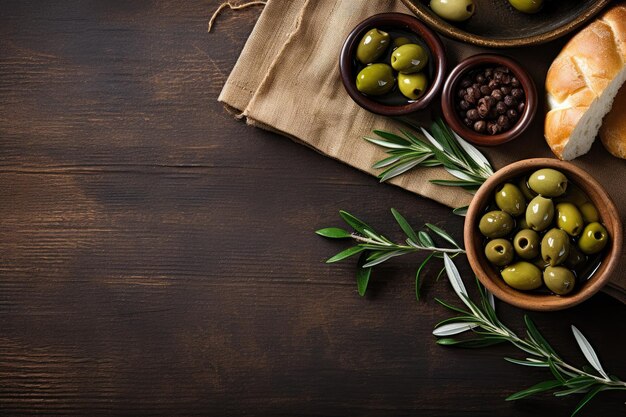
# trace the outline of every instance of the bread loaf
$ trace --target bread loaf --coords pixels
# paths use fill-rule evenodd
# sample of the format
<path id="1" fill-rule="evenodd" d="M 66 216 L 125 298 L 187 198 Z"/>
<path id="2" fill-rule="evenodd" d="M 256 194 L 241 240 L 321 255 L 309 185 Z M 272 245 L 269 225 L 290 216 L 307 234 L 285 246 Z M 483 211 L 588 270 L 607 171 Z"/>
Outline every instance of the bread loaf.
<path id="1" fill-rule="evenodd" d="M 617 157 L 626 159 L 626 84 L 624 84 L 615 97 L 611 111 L 605 116 L 599 135 L 605 148 L 612 154 Z"/>
<path id="2" fill-rule="evenodd" d="M 549 110 L 546 116 L 544 132 L 545 138 L 555 155 L 561 159 L 570 160 L 588 152 L 591 147 L 601 125 L 603 117 L 610 111 L 615 96 L 626 79 L 626 2 L 622 2 L 612 8 L 573 37 L 566 45 L 549 68 L 546 79 L 546 87 Z"/>

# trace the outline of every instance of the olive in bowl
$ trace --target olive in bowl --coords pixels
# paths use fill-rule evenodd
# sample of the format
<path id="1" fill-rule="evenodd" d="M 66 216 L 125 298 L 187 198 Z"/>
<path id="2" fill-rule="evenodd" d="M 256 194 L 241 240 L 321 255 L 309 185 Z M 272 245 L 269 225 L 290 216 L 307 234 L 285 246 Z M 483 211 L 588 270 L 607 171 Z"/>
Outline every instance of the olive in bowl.
<path id="1" fill-rule="evenodd" d="M 446 63 L 445 53 L 441 41 L 436 34 L 413 16 L 400 13 L 383 13 L 368 18 L 355 27 L 345 40 L 340 56 L 340 73 L 343 84 L 348 94 L 358 105 L 371 112 L 387 116 L 402 116 L 414 113 L 426 107 L 435 97 L 443 86 Z"/>
<path id="2" fill-rule="evenodd" d="M 452 129 L 462 137 L 475 144 L 485 146 L 495 146 L 509 141 L 519 136 L 530 124 L 537 108 L 537 93 L 533 80 L 517 61 L 505 56 L 494 54 L 478 54 L 470 57 L 460 62 L 451 72 L 444 86 L 441 101 L 444 117 Z"/>
<path id="3" fill-rule="evenodd" d="M 476 193 L 468 209 L 464 229 L 464 242 L 469 262 L 474 272 L 483 285 L 499 299 L 521 308 L 544 311 L 565 309 L 580 303 L 593 295 L 607 282 L 617 266 L 622 250 L 622 224 L 615 205 L 604 188 L 587 173 L 573 164 L 555 159 L 540 158 L 516 162 L 499 170 L 484 183 Z M 497 196 L 507 183 L 513 185 L 523 194 L 520 182 L 528 185 L 530 177 L 547 173 L 551 179 L 546 190 L 562 189 L 554 197 L 543 197 L 539 192 L 535 181 L 529 189 L 532 193 L 524 197 L 526 210 L 522 211 L 517 208 L 518 192 L 513 192 L 505 205 Z M 552 202 L 552 208 L 544 205 L 537 208 L 539 217 L 548 216 L 553 211 L 551 222 L 538 230 L 531 229 L 528 220 L 530 203 L 539 196 Z M 502 223 L 501 227 L 493 224 L 487 232 L 497 231 L 497 237 L 488 237 L 482 233 L 481 222 L 486 216 Z M 598 215 L 580 223 L 582 206 L 593 207 Z M 492 212 L 503 212 L 513 219 L 513 227 L 508 216 L 494 216 Z M 493 251 L 508 252 L 508 256 L 497 256 Z M 521 214 L 510 214 L 511 209 Z"/>

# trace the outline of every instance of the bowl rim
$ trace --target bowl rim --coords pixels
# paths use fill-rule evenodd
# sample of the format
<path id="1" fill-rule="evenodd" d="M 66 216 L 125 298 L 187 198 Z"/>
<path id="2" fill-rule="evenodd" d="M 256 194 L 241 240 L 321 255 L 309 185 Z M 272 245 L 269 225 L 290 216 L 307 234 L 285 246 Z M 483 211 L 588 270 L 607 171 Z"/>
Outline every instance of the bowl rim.
<path id="1" fill-rule="evenodd" d="M 551 158 L 535 158 L 515 162 L 497 171 L 481 186 L 470 203 L 464 225 L 464 244 L 468 260 L 472 269 L 481 283 L 500 300 L 520 308 L 538 311 L 549 311 L 560 310 L 574 306 L 584 301 L 599 291 L 609 280 L 619 261 L 622 249 L 623 231 L 620 217 L 614 202 L 604 188 L 584 170 L 571 163 Z M 478 219 L 483 212 L 496 187 L 508 179 L 516 177 L 525 172 L 530 172 L 542 168 L 559 169 L 584 191 L 597 208 L 611 238 L 610 247 L 598 270 L 580 289 L 571 295 L 559 296 L 518 291 L 509 286 L 495 273 L 483 254 L 482 245 L 476 244 L 480 237 L 478 229 Z"/>
<path id="2" fill-rule="evenodd" d="M 466 58 L 458 63 L 450 73 L 444 85 L 441 97 L 441 106 L 444 117 L 449 126 L 460 136 L 477 145 L 484 146 L 496 146 L 515 139 L 528 128 L 537 111 L 537 89 L 532 78 L 519 62 L 512 58 L 504 55 L 489 53 L 481 53 Z M 460 120 L 455 109 L 455 88 L 465 73 L 489 64 L 498 65 L 508 67 L 519 80 L 524 90 L 526 104 L 523 113 L 512 128 L 502 133 L 495 135 L 482 134 L 469 129 Z"/>
<path id="3" fill-rule="evenodd" d="M 434 15 L 429 11 L 427 6 L 410 0 L 401 0 L 407 8 L 417 16 L 428 26 L 439 33 L 449 38 L 479 46 L 495 48 L 504 48 L 519 47 L 542 44 L 556 39 L 563 36 L 581 26 L 592 18 L 605 8 L 612 0 L 598 0 L 587 10 L 571 21 L 559 27 L 547 32 L 527 37 L 508 39 L 491 38 L 478 35 L 462 30 L 450 23 Z"/>
<path id="4" fill-rule="evenodd" d="M 426 108 L 441 90 L 443 86 L 447 63 L 444 45 L 437 34 L 412 15 L 403 13 L 392 12 L 376 14 L 365 19 L 352 29 L 345 40 L 340 53 L 339 68 L 343 86 L 354 102 L 370 112 L 386 116 L 404 116 Z M 430 51 L 430 55 L 434 62 L 434 79 L 426 93 L 416 101 L 402 105 L 393 106 L 381 103 L 364 95 L 357 90 L 354 80 L 356 76 L 352 67 L 353 56 L 361 38 L 366 31 L 376 27 L 376 25 L 383 26 L 398 25 L 418 35 L 426 44 Z"/>

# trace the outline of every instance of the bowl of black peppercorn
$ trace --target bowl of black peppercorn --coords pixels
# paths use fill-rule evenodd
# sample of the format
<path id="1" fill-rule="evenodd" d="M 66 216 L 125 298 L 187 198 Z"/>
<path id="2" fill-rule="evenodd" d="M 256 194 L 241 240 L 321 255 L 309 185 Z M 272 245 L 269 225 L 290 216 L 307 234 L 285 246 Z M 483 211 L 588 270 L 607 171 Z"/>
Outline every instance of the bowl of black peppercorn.
<path id="1" fill-rule="evenodd" d="M 451 128 L 464 139 L 481 146 L 495 146 L 509 141 L 517 137 L 528 127 L 536 112 L 537 104 L 537 92 L 533 81 L 525 69 L 516 61 L 506 56 L 494 54 L 478 54 L 470 57 L 460 62 L 451 72 L 444 86 L 441 100 L 444 117 Z"/>

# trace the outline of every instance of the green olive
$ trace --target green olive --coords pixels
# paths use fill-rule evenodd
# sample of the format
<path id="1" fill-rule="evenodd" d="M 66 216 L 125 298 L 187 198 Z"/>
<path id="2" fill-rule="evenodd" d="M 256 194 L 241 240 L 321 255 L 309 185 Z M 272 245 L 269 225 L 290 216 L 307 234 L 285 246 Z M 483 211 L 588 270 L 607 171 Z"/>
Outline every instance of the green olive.
<path id="1" fill-rule="evenodd" d="M 360 62 L 366 65 L 372 63 L 382 56 L 389 45 L 391 39 L 389 34 L 378 29 L 372 29 L 366 33 L 361 40 L 357 48 L 356 57 Z"/>
<path id="2" fill-rule="evenodd" d="M 475 8 L 473 0 L 430 0 L 430 8 L 439 16 L 447 20 L 454 21 L 463 21 L 468 19 L 473 15 Z"/>
<path id="3" fill-rule="evenodd" d="M 412 41 L 405 37 L 398 37 L 393 40 L 393 44 L 395 48 L 397 48 L 403 45 L 411 43 L 411 42 Z"/>
<path id="4" fill-rule="evenodd" d="M 538 12 L 541 8 L 543 4 L 543 0 L 509 0 L 509 3 L 516 9 L 522 12 L 527 13 L 534 13 Z"/>
<path id="5" fill-rule="evenodd" d="M 514 229 L 514 220 L 509 214 L 503 211 L 494 210 L 487 213 L 482 217 L 479 223 L 479 231 L 485 236 L 491 238 L 499 238 L 507 235 Z"/>
<path id="6" fill-rule="evenodd" d="M 518 187 L 522 192 L 527 201 L 531 201 L 533 198 L 537 196 L 537 192 L 536 194 L 528 185 L 527 179 L 528 178 L 525 177 L 521 178 L 518 184 Z"/>
<path id="7" fill-rule="evenodd" d="M 529 261 L 536 266 L 542 271 L 550 265 L 549 263 L 543 260 L 544 259 L 540 257 L 542 256 L 538 256 L 538 257 L 533 259 Z"/>
<path id="8" fill-rule="evenodd" d="M 514 252 L 513 247 L 509 241 L 505 239 L 500 238 L 489 241 L 485 247 L 485 254 L 487 258 L 493 265 L 500 266 L 505 266 L 509 264 L 513 261 L 514 257 Z"/>
<path id="9" fill-rule="evenodd" d="M 587 225 L 584 229 L 578 243 L 580 250 L 585 254 L 589 255 L 597 253 L 603 250 L 607 243 L 609 238 L 608 233 L 604 226 L 597 222 L 594 222 Z"/>
<path id="10" fill-rule="evenodd" d="M 389 65 L 382 63 L 376 63 L 367 66 L 361 70 L 357 76 L 356 86 L 359 91 L 368 95 L 376 96 L 384 94 L 390 91 L 394 86 L 394 80 L 393 71 Z"/>
<path id="11" fill-rule="evenodd" d="M 556 170 L 548 168 L 544 168 L 533 173 L 529 178 L 528 183 L 530 188 L 537 193 L 545 197 L 557 197 L 565 193 L 568 183 L 567 178 L 560 172 Z"/>
<path id="12" fill-rule="evenodd" d="M 422 70 L 428 62 L 428 54 L 424 48 L 417 44 L 407 44 L 401 46 L 394 50 L 391 56 L 391 66 L 397 71 L 406 74 L 417 72 Z"/>
<path id="13" fill-rule="evenodd" d="M 583 266 L 587 263 L 587 257 L 580 251 L 576 245 L 570 244 L 570 250 L 568 256 L 563 264 L 568 268 L 573 270 L 577 270 Z"/>
<path id="14" fill-rule="evenodd" d="M 519 230 L 528 229 L 530 229 L 526 220 L 525 216 L 522 216 L 517 219 L 517 225 Z"/>
<path id="15" fill-rule="evenodd" d="M 538 288 L 542 285 L 541 271 L 534 264 L 524 261 L 519 261 L 503 269 L 501 274 L 505 282 L 512 287 L 519 290 L 532 290 Z"/>
<path id="16" fill-rule="evenodd" d="M 518 232 L 515 236 L 513 240 L 513 245 L 518 256 L 523 259 L 529 260 L 535 258 L 539 256 L 540 250 L 540 238 L 537 232 L 533 230 L 529 229 L 523 229 Z"/>
<path id="17" fill-rule="evenodd" d="M 428 84 L 428 80 L 424 73 L 405 74 L 401 73 L 398 76 L 398 85 L 401 93 L 406 97 L 410 99 L 415 100 L 421 97 L 426 91 Z"/>
<path id="18" fill-rule="evenodd" d="M 579 209 L 582 215 L 584 222 L 587 223 L 599 222 L 599 214 L 595 206 L 590 202 L 586 202 L 579 206 Z"/>
<path id="19" fill-rule="evenodd" d="M 583 219 L 582 215 L 576 206 L 571 203 L 561 203 L 556 205 L 556 223 L 559 228 L 563 230 L 571 236 L 578 236 L 584 228 Z"/>
<path id="20" fill-rule="evenodd" d="M 565 261 L 569 253 L 570 247 L 570 242 L 568 234 L 562 230 L 555 228 L 553 228 L 544 235 L 541 244 L 541 252 L 542 258 L 552 266 L 559 265 Z"/>
<path id="21" fill-rule="evenodd" d="M 514 216 L 518 216 L 525 212 L 526 206 L 526 202 L 524 196 L 518 187 L 510 183 L 506 183 L 496 194 L 495 197 L 496 205 L 502 210 Z"/>
<path id="22" fill-rule="evenodd" d="M 546 229 L 552 222 L 554 215 L 554 206 L 552 200 L 543 197 L 540 195 L 532 199 L 528 205 L 526 211 L 526 222 L 530 228 L 536 231 L 541 231 Z"/>
<path id="23" fill-rule="evenodd" d="M 574 289 L 576 281 L 575 277 L 572 271 L 564 267 L 559 266 L 555 267 L 549 266 L 543 271 L 543 281 L 550 290 L 556 294 L 561 295 L 565 295 L 569 293 Z"/>
<path id="24" fill-rule="evenodd" d="M 557 198 L 557 202 L 568 202 L 573 204 L 579 207 L 588 201 L 587 195 L 578 187 L 574 183 L 569 183 L 566 192 Z"/>

